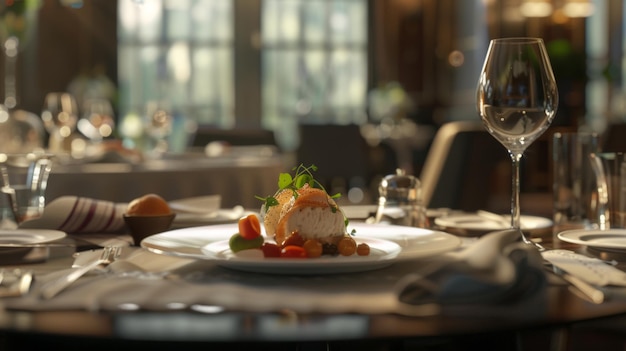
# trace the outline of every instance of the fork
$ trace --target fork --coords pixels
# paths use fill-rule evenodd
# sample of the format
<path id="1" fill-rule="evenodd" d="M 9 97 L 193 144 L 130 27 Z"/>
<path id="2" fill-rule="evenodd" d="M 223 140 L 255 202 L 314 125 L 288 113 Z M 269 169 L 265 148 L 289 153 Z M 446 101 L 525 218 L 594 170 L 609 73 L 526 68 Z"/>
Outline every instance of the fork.
<path id="1" fill-rule="evenodd" d="M 93 269 L 100 265 L 105 266 L 113 262 L 121 253 L 121 247 L 106 246 L 103 250 L 99 258 L 89 264 L 73 270 L 72 272 L 43 286 L 41 290 L 40 294 L 43 299 L 49 299 L 55 296 L 81 277 Z"/>

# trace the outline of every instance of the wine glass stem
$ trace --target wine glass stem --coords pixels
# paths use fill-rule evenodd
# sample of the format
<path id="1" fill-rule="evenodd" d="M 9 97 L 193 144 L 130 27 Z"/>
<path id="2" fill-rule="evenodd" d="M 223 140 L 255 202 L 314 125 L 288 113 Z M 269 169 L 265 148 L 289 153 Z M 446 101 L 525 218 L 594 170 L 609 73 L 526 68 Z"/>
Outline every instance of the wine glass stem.
<path id="1" fill-rule="evenodd" d="M 5 72 L 4 87 L 5 91 L 4 104 L 7 108 L 12 109 L 17 105 L 16 73 L 16 67 L 17 57 L 19 50 L 19 40 L 16 36 L 11 36 L 4 42 L 5 62 Z"/>
<path id="2" fill-rule="evenodd" d="M 519 230 L 521 229 L 520 220 L 521 215 L 520 204 L 520 162 L 522 158 L 522 153 L 511 153 L 512 165 L 512 186 L 511 209 L 511 227 Z"/>

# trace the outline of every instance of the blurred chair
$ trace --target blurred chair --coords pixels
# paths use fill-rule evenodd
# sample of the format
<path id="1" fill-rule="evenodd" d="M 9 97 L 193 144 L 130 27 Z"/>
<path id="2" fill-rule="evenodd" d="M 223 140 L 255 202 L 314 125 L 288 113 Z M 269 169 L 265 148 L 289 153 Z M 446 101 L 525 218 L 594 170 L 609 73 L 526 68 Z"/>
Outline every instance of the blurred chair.
<path id="1" fill-rule="evenodd" d="M 616 123 L 609 126 L 604 134 L 603 139 L 602 151 L 607 152 L 626 152 L 626 123 Z"/>
<path id="2" fill-rule="evenodd" d="M 510 158 L 505 148 L 492 136 L 487 132 L 481 121 L 453 121 L 442 125 L 437 132 L 425 160 L 420 177 L 422 184 L 423 203 L 429 208 L 449 208 L 457 210 L 472 211 L 484 209 L 497 211 L 501 209 L 491 208 L 494 194 L 503 188 L 507 191 L 507 200 L 510 192 Z M 505 177 L 498 177 L 498 172 L 503 169 L 508 172 Z"/>
<path id="3" fill-rule="evenodd" d="M 273 131 L 261 129 L 223 129 L 206 126 L 199 126 L 192 141 L 192 146 L 197 147 L 203 147 L 212 142 L 224 142 L 232 145 L 241 146 L 264 145 L 277 145 Z"/>
<path id="4" fill-rule="evenodd" d="M 329 193 L 341 192 L 345 197 L 347 190 L 353 187 L 365 188 L 370 184 L 369 164 L 370 148 L 360 131 L 360 126 L 353 124 L 345 125 L 317 124 L 301 124 L 299 128 L 300 134 L 300 145 L 296 152 L 297 164 L 303 163 L 306 167 L 314 163 L 318 168 L 314 175 L 324 186 Z"/>

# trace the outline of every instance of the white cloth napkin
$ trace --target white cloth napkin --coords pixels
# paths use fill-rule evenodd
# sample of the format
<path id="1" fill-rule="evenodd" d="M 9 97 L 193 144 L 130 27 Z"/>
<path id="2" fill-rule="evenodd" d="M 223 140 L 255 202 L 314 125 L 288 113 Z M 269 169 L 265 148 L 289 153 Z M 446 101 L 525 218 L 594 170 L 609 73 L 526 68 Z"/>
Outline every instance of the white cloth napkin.
<path id="1" fill-rule="evenodd" d="M 123 216 L 128 204 L 124 202 L 119 203 L 91 198 L 72 196 L 61 196 L 47 204 L 41 217 L 26 221 L 20 224 L 20 228 L 61 230 L 69 234 L 79 234 L 94 233 L 101 234 L 122 233 L 127 231 Z M 220 210 L 221 195 L 209 195 L 175 200 L 169 202 L 172 210 L 178 214 L 171 228 L 223 223 L 227 223 L 235 221 L 246 213 L 242 207 L 238 206 L 230 210 Z"/>
<path id="2" fill-rule="evenodd" d="M 441 313 L 476 315 L 477 310 L 480 314 L 496 314 L 503 317 L 515 312 L 518 317 L 533 318 L 545 314 L 545 276 L 535 260 L 537 256 L 528 248 L 510 241 L 511 236 L 500 233 L 479 239 L 465 250 L 446 256 L 446 260 L 400 261 L 389 267 L 368 272 L 311 276 L 297 276 L 245 273 L 219 267 L 213 261 L 189 259 L 155 254 L 139 248 L 125 248 L 125 256 L 111 265 L 105 272 L 94 273 L 82 278 L 70 288 L 51 300 L 40 300 L 37 294 L 43 283 L 67 273 L 65 269 L 37 277 L 30 294 L 24 297 L 3 300 L 5 308 L 21 310 L 115 310 L 131 308 L 150 310 L 197 309 L 208 306 L 221 309 L 260 312 L 291 310 L 296 312 L 347 313 L 394 313 L 412 315 L 427 315 Z M 440 268 L 426 278 L 434 284 L 430 296 L 415 292 L 423 287 L 424 275 L 416 274 L 434 264 Z M 90 254 L 97 256 L 98 250 Z"/>
<path id="3" fill-rule="evenodd" d="M 20 223 L 20 228 L 50 229 L 63 231 L 69 234 L 90 233 L 119 233 L 126 229 L 123 218 L 123 214 L 127 207 L 127 203 L 117 203 L 89 198 L 72 196 L 64 196 L 56 199 L 47 204 L 41 217 Z"/>
<path id="4" fill-rule="evenodd" d="M 408 311 L 427 306 L 436 306 L 443 311 L 474 313 L 484 315 L 516 312 L 516 316 L 529 315 L 539 311 L 545 312 L 547 279 L 544 271 L 542 257 L 536 248 L 520 241 L 520 233 L 514 230 L 505 230 L 486 234 L 464 250 L 446 255 L 441 259 L 432 263 L 430 271 L 409 275 L 398 284 L 400 300 Z"/>

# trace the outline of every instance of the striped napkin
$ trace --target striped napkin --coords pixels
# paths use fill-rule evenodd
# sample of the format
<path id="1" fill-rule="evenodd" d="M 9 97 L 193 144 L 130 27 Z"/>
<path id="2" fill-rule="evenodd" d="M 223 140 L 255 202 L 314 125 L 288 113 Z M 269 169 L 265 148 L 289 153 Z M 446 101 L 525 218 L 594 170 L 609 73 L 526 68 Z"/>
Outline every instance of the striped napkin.
<path id="1" fill-rule="evenodd" d="M 126 230 L 123 214 L 127 207 L 127 203 L 117 203 L 89 198 L 72 196 L 63 196 L 54 200 L 47 204 L 41 217 L 22 222 L 18 228 L 46 229 L 59 230 L 69 234 L 92 233 L 118 233 Z"/>

